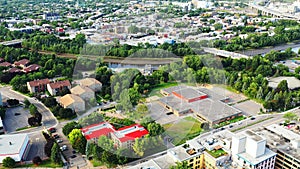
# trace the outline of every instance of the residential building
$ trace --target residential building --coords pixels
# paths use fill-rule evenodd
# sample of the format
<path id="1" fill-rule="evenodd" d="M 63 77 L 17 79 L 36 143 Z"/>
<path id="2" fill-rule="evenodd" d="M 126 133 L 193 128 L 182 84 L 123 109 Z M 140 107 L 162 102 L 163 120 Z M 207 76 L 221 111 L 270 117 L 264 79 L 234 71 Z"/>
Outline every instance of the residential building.
<path id="1" fill-rule="evenodd" d="M 0 66 L 3 67 L 11 67 L 12 64 L 8 62 L 2 62 L 1 64 L 0 62 Z"/>
<path id="2" fill-rule="evenodd" d="M 39 80 L 36 80 L 28 82 L 27 83 L 27 87 L 30 92 L 30 93 L 43 92 L 47 89 L 47 84 L 51 83 L 50 82 L 50 80 L 48 79 L 43 79 Z"/>
<path id="3" fill-rule="evenodd" d="M 300 168 L 300 135 L 283 126 L 280 126 L 276 124 L 272 124 L 272 125 L 265 127 L 262 129 L 257 129 L 257 133 L 266 137 L 267 141 L 268 141 L 267 146 L 273 151 L 277 153 L 276 159 L 275 162 L 275 169 L 289 169 L 293 168 L 298 169 Z"/>
<path id="4" fill-rule="evenodd" d="M 111 137 L 115 144 L 115 146 L 125 148 L 131 148 L 136 138 L 142 138 L 149 133 L 144 127 L 138 124 L 134 124 L 132 125 L 123 127 L 119 129 L 115 132 L 111 133 Z"/>
<path id="5" fill-rule="evenodd" d="M 40 70 L 38 69 L 42 67 L 41 66 L 36 64 L 31 64 L 33 65 L 30 65 L 24 68 L 23 71 L 23 72 L 28 73 L 34 72 Z"/>
<path id="6" fill-rule="evenodd" d="M 68 94 L 64 96 L 59 99 L 59 101 L 62 107 L 67 108 L 69 108 L 77 112 L 81 112 L 85 110 L 85 101 L 81 98 L 80 97 L 73 94 Z"/>
<path id="7" fill-rule="evenodd" d="M 24 59 L 14 62 L 14 66 L 18 66 L 24 68 L 28 66 L 29 66 L 30 61 L 27 59 Z"/>
<path id="8" fill-rule="evenodd" d="M 94 98 L 95 98 L 95 92 L 91 89 L 87 87 L 83 86 L 76 86 L 70 89 L 70 91 L 71 93 L 76 95 L 80 97 L 86 101 L 88 101 Z"/>
<path id="9" fill-rule="evenodd" d="M 43 19 L 46 20 L 55 21 L 61 19 L 61 17 L 58 13 L 54 13 L 50 12 L 51 13 L 44 13 L 43 15 Z"/>
<path id="10" fill-rule="evenodd" d="M 106 136 L 110 137 L 110 133 L 115 132 L 115 130 L 113 126 L 110 123 L 106 122 L 101 122 L 99 123 L 90 125 L 82 128 L 81 130 L 83 134 L 87 140 L 88 141 L 92 141 L 97 142 L 97 139 L 101 136 Z"/>
<path id="11" fill-rule="evenodd" d="M 1 144 L 0 145 L 0 164 L 6 157 L 10 157 L 17 161 L 17 162 L 25 160 L 30 148 L 29 139 L 28 135 L 26 134 L 15 134 L 11 135 L 0 135 Z"/>
<path id="12" fill-rule="evenodd" d="M 195 89 L 185 86 L 174 86 L 176 87 L 171 87 L 160 91 L 162 95 L 166 96 L 159 100 L 164 107 L 178 116 L 182 116 L 192 112 L 201 122 L 211 124 L 209 125 L 213 127 L 215 125 L 225 121 L 233 119 L 237 117 L 242 116 L 242 112 L 235 108 L 226 104 L 227 98 L 211 91 L 206 89 Z"/>
<path id="13" fill-rule="evenodd" d="M 267 142 L 265 138 L 252 131 L 248 130 L 245 131 L 237 134 L 232 137 L 232 145 L 235 145 L 231 147 L 232 153 L 232 157 L 234 164 L 238 166 L 238 168 L 260 169 L 274 169 L 275 167 L 275 163 L 276 153 L 266 147 Z"/>
<path id="14" fill-rule="evenodd" d="M 64 81 L 59 81 L 47 84 L 47 89 L 51 95 L 55 96 L 58 93 L 64 90 L 69 90 L 71 88 L 71 84 L 69 80 L 62 80 Z"/>
<path id="15" fill-rule="evenodd" d="M 100 91 L 102 87 L 102 83 L 100 82 L 94 78 L 86 78 L 81 80 L 80 79 L 79 84 L 80 86 L 84 86 L 89 88 L 96 92 L 96 91 Z"/>

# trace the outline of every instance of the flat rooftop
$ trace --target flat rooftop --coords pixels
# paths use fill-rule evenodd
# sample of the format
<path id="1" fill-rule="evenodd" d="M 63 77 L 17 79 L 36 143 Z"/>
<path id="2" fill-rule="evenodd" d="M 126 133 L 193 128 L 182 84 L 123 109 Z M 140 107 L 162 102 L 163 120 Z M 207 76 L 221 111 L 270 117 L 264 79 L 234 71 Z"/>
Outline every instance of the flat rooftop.
<path id="1" fill-rule="evenodd" d="M 243 153 L 237 154 L 237 156 L 245 160 L 246 161 L 247 161 L 253 165 L 255 165 L 261 163 L 262 161 L 266 161 L 265 160 L 270 158 L 276 155 L 276 153 L 267 148 L 266 147 L 264 155 L 261 156 L 257 158 L 252 157 L 252 156 L 245 152 Z"/>
<path id="2" fill-rule="evenodd" d="M 173 90 L 174 91 L 185 89 L 187 88 L 187 86 L 179 85 L 180 86 L 175 86 L 163 89 L 162 90 L 167 93 L 170 94 L 172 94 Z"/>
<path id="3" fill-rule="evenodd" d="M 279 135 L 270 131 L 266 129 L 256 129 L 257 133 L 264 136 L 267 140 L 267 144 L 271 150 L 275 151 L 276 152 L 278 150 L 286 154 L 288 154 L 291 156 L 292 156 L 300 161 L 300 149 L 298 148 L 293 148 L 293 146 L 291 142 L 288 142 Z"/>
<path id="4" fill-rule="evenodd" d="M 24 143 L 24 142 L 28 136 L 27 134 L 15 134 L 11 135 L 0 135 L 0 155 L 15 154 L 19 154 L 20 151 Z"/>
<path id="5" fill-rule="evenodd" d="M 277 88 L 278 85 L 281 81 L 286 80 L 288 84 L 288 88 L 292 90 L 295 89 L 300 88 L 300 80 L 294 77 L 290 77 L 280 76 L 281 77 L 271 78 L 267 81 L 269 81 L 268 87 L 269 86 L 273 88 Z"/>
<path id="6" fill-rule="evenodd" d="M 167 154 L 151 159 L 148 161 L 138 164 L 134 166 L 127 167 L 127 169 L 166 169 L 176 165 L 176 161 L 168 154 Z"/>
<path id="7" fill-rule="evenodd" d="M 243 132 L 246 136 L 252 139 L 257 142 L 262 141 L 267 139 L 263 138 L 257 134 L 252 131 L 248 130 L 247 130 Z"/>
<path id="8" fill-rule="evenodd" d="M 197 90 L 190 88 L 184 88 L 177 90 L 173 91 L 173 93 L 176 93 L 187 99 L 191 99 L 203 96 L 204 96 L 208 95 L 204 93 L 198 90 Z"/>
<path id="9" fill-rule="evenodd" d="M 273 124 L 271 125 L 266 127 L 266 129 L 270 131 L 275 133 L 276 134 L 285 138 L 289 140 L 300 140 L 300 135 L 295 133 L 294 132 L 287 129 L 277 124 Z"/>

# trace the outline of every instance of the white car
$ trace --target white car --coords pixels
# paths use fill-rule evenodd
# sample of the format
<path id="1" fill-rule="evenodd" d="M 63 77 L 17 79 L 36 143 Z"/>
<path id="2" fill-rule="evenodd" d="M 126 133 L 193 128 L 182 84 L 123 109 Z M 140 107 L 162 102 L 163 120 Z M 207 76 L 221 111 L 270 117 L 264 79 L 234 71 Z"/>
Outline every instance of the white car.
<path id="1" fill-rule="evenodd" d="M 57 143 L 62 143 L 64 141 L 62 140 L 57 140 Z"/>
<path id="2" fill-rule="evenodd" d="M 66 145 L 62 145 L 64 146 L 60 147 L 61 151 L 64 151 L 68 149 Z"/>

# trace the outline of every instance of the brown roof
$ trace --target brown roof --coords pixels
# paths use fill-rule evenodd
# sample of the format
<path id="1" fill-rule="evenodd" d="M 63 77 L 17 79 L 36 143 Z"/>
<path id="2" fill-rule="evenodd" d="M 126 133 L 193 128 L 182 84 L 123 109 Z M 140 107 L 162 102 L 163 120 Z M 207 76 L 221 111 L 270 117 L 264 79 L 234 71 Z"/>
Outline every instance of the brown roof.
<path id="1" fill-rule="evenodd" d="M 71 86 L 70 81 L 68 80 L 62 80 L 64 81 L 59 81 L 52 83 L 49 84 L 52 89 L 55 89 L 63 87 Z"/>
<path id="2" fill-rule="evenodd" d="M 50 83 L 50 80 L 48 79 L 43 79 L 39 80 L 36 80 L 28 82 L 31 87 L 40 86 L 41 85 L 45 85 Z"/>
<path id="3" fill-rule="evenodd" d="M 76 95 L 80 95 L 87 92 L 93 93 L 95 92 L 91 89 L 87 87 L 77 86 L 74 87 L 70 89 L 71 93 Z"/>
<path id="4" fill-rule="evenodd" d="M 15 65 L 17 66 L 21 65 L 25 65 L 29 63 L 30 61 L 27 59 L 22 59 L 22 60 L 14 62 Z"/>
<path id="5" fill-rule="evenodd" d="M 36 64 L 32 64 L 32 65 L 27 66 L 29 67 L 24 68 L 24 70 L 22 70 L 26 73 L 27 73 L 38 70 L 41 66 L 40 66 Z"/>
<path id="6" fill-rule="evenodd" d="M 2 58 L 0 58 L 0 62 L 4 61 L 4 59 Z"/>
<path id="7" fill-rule="evenodd" d="M 1 64 L 0 62 L 0 66 L 7 67 L 11 66 L 11 63 L 7 62 L 2 62 Z"/>
<path id="8" fill-rule="evenodd" d="M 80 81 L 81 85 L 86 86 L 90 86 L 94 84 L 103 84 L 94 78 L 86 78 L 81 80 Z"/>
<path id="9" fill-rule="evenodd" d="M 21 72 L 21 70 L 17 68 L 14 67 L 8 70 L 10 71 L 7 72 L 12 73 L 17 73 Z"/>
<path id="10" fill-rule="evenodd" d="M 64 96 L 59 99 L 59 101 L 62 105 L 67 106 L 68 106 L 76 102 L 83 102 L 84 104 L 84 100 L 78 96 L 77 96 L 73 94 L 68 94 Z"/>

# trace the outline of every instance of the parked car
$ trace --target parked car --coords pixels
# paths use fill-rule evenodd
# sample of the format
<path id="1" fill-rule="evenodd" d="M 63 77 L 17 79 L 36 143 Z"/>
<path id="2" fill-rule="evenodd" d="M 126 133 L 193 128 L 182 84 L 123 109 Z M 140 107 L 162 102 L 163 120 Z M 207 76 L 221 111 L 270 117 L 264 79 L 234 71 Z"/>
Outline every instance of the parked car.
<path id="1" fill-rule="evenodd" d="M 56 128 L 49 128 L 49 132 L 52 133 L 56 132 Z"/>
<path id="2" fill-rule="evenodd" d="M 62 143 L 64 141 L 59 139 L 58 138 L 57 143 Z"/>
<path id="3" fill-rule="evenodd" d="M 233 126 L 234 125 L 229 125 L 229 128 L 232 128 Z"/>
<path id="4" fill-rule="evenodd" d="M 69 150 L 67 149 L 69 148 L 65 145 L 62 145 L 64 146 L 60 147 L 61 151 Z"/>
<path id="5" fill-rule="evenodd" d="M 255 117 L 251 117 L 250 120 L 255 120 Z"/>
<path id="6" fill-rule="evenodd" d="M 53 136 L 56 140 L 57 138 L 58 140 L 59 136 L 58 134 L 54 134 Z"/>
<path id="7" fill-rule="evenodd" d="M 74 154 L 70 156 L 70 158 L 74 158 L 78 157 Z"/>

